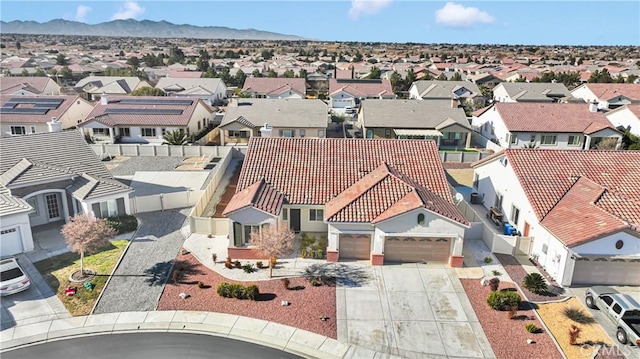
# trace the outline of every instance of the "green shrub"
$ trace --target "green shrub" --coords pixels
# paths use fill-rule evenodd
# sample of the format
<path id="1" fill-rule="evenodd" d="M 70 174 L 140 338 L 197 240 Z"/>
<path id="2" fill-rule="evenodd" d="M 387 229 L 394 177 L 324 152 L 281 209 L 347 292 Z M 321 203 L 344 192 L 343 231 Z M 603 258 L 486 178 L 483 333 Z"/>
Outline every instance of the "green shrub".
<path id="1" fill-rule="evenodd" d="M 138 222 L 136 217 L 132 215 L 123 215 L 121 216 L 116 216 L 107 218 L 107 224 L 115 230 L 118 234 L 122 234 L 132 232 L 136 230 L 138 226 Z"/>
<path id="2" fill-rule="evenodd" d="M 244 286 L 239 284 L 230 284 L 230 293 L 232 298 L 241 299 L 245 299 L 245 293 Z"/>
<path id="3" fill-rule="evenodd" d="M 545 280 L 540 273 L 535 272 L 527 274 L 523 280 L 522 284 L 525 288 L 534 293 L 539 294 L 546 292 L 548 288 Z"/>
<path id="4" fill-rule="evenodd" d="M 231 298 L 230 284 L 225 282 L 221 283 L 220 283 L 217 288 L 217 294 L 222 297 L 229 298 Z"/>
<path id="5" fill-rule="evenodd" d="M 258 298 L 259 294 L 259 288 L 255 285 L 250 285 L 245 288 L 245 294 L 247 299 L 255 301 Z"/>
<path id="6" fill-rule="evenodd" d="M 499 271 L 497 270 L 492 270 L 492 274 L 495 276 L 499 276 L 503 274 Z"/>
<path id="7" fill-rule="evenodd" d="M 484 258 L 484 262 L 487 264 L 489 264 L 493 262 L 493 259 L 492 258 L 487 256 L 487 257 Z"/>
<path id="8" fill-rule="evenodd" d="M 567 307 L 563 309 L 563 314 L 569 319 L 577 323 L 582 324 L 589 325 L 595 322 L 594 318 L 586 314 L 585 312 L 578 308 L 571 307 Z"/>
<path id="9" fill-rule="evenodd" d="M 251 273 L 255 271 L 255 269 L 251 263 L 250 263 L 243 265 L 242 268 L 245 273 Z"/>
<path id="10" fill-rule="evenodd" d="M 513 291 L 494 291 L 488 296 L 487 301 L 488 305 L 492 308 L 496 310 L 506 310 L 506 309 L 514 306 L 517 307 L 521 304 L 521 297 L 517 292 Z"/>
<path id="11" fill-rule="evenodd" d="M 529 323 L 525 325 L 525 327 L 526 331 L 530 333 L 539 333 L 541 330 L 542 329 L 536 326 L 536 325 L 532 323 Z"/>

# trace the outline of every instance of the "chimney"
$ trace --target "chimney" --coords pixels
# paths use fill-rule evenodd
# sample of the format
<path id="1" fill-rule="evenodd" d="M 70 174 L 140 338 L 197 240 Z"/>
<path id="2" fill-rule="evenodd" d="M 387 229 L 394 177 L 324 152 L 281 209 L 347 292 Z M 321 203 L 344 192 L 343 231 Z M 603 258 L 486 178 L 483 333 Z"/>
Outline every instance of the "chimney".
<path id="1" fill-rule="evenodd" d="M 451 108 L 455 108 L 454 109 L 459 107 L 459 102 L 458 98 L 454 96 L 453 98 L 452 96 L 451 103 Z"/>
<path id="2" fill-rule="evenodd" d="M 596 101 L 594 101 L 589 103 L 589 111 L 593 113 L 598 112 L 598 106 Z"/>
<path id="3" fill-rule="evenodd" d="M 261 137 L 269 138 L 272 137 L 273 128 L 268 124 L 266 122 L 263 127 L 260 128 Z"/>
<path id="4" fill-rule="evenodd" d="M 62 130 L 62 123 L 58 121 L 56 117 L 52 117 L 50 122 L 47 122 L 49 132 L 61 132 Z"/>
<path id="5" fill-rule="evenodd" d="M 107 95 L 104 93 L 103 92 L 100 99 L 101 101 L 101 105 L 108 105 L 109 102 L 108 95 Z"/>

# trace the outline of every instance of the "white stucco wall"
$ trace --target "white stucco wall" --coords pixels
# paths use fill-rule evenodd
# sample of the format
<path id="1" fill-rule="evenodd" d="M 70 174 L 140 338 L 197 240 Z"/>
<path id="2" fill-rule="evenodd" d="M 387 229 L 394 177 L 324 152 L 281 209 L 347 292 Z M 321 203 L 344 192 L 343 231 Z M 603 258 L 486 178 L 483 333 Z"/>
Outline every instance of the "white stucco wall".
<path id="1" fill-rule="evenodd" d="M 34 250 L 33 236 L 32 235 L 28 212 L 2 216 L 0 220 L 1 226 L 0 225 L 1 230 L 10 229 L 10 228 L 19 227 L 20 234 L 22 242 L 23 250 L 24 252 L 28 252 Z"/>
<path id="2" fill-rule="evenodd" d="M 640 119 L 627 108 L 623 108 L 619 110 L 612 111 L 606 114 L 607 119 L 616 127 L 622 126 L 624 128 L 629 128 L 630 132 L 636 135 L 640 136 Z"/>
<path id="3" fill-rule="evenodd" d="M 62 116 L 58 119 L 62 124 L 62 128 L 65 129 L 76 126 L 81 122 L 84 121 L 89 114 L 93 109 L 94 105 L 87 101 L 78 97 L 74 102 Z"/>
<path id="4" fill-rule="evenodd" d="M 507 137 L 508 131 L 498 112 L 494 106 L 481 115 L 473 118 L 472 122 L 472 126 L 478 127 L 482 126 L 481 130 L 481 134 L 486 137 L 490 138 L 494 137 L 498 139 L 501 147 L 507 147 Z M 490 124 L 488 132 L 484 127 L 484 126 L 487 121 Z M 493 129 L 494 135 L 491 134 L 491 126 Z"/>
<path id="5" fill-rule="evenodd" d="M 498 84 L 493 90 L 493 98 L 495 102 L 518 102 L 513 99 L 512 100 L 502 84 Z"/>
<path id="6" fill-rule="evenodd" d="M 585 85 L 582 85 L 578 87 L 571 91 L 571 94 L 576 98 L 581 99 L 588 103 L 594 101 L 598 101 L 598 99 L 596 95 Z"/>
<path id="7" fill-rule="evenodd" d="M 330 96 L 331 103 L 331 107 L 334 108 L 342 108 L 350 106 L 353 107 L 355 106 L 355 100 L 353 96 L 343 91 L 334 94 Z"/>
<path id="8" fill-rule="evenodd" d="M 640 238 L 632 235 L 626 232 L 619 232 L 608 236 L 570 248 L 573 252 L 579 255 L 592 255 L 615 256 L 634 255 L 636 256 L 640 254 Z M 620 249 L 616 249 L 615 245 L 618 240 L 623 241 L 623 247 Z"/>

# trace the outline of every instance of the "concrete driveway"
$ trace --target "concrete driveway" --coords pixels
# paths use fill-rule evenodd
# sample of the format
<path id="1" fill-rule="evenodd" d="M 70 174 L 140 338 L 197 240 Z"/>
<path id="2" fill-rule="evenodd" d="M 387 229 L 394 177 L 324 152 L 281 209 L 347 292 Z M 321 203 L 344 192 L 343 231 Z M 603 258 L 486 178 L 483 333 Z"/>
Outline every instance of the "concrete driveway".
<path id="1" fill-rule="evenodd" d="M 578 299 L 583 305 L 584 309 L 588 311 L 601 326 L 624 355 L 629 359 L 640 359 L 640 347 L 628 345 L 623 345 L 618 342 L 616 338 L 616 332 L 617 328 L 611 320 L 603 312 L 598 309 L 591 309 L 586 306 L 585 301 L 585 291 L 587 287 L 574 287 L 568 288 L 567 292 Z M 611 286 L 621 293 L 629 294 L 640 301 L 640 287 L 618 286 Z"/>
<path id="2" fill-rule="evenodd" d="M 358 286 L 341 285 L 337 289 L 337 306 L 338 340 L 355 344 L 379 351 L 408 358 L 496 358 L 456 274 L 454 269 L 420 264 L 404 264 L 375 267 L 366 267 L 370 274 L 371 280 Z"/>
<path id="3" fill-rule="evenodd" d="M 30 278 L 31 284 L 29 289 L 19 293 L 0 298 L 1 306 L 0 310 L 1 326 L 1 330 L 5 330 L 14 326 L 35 323 L 37 322 L 71 317 L 67 310 L 30 261 L 24 254 L 17 256 L 18 262 Z"/>

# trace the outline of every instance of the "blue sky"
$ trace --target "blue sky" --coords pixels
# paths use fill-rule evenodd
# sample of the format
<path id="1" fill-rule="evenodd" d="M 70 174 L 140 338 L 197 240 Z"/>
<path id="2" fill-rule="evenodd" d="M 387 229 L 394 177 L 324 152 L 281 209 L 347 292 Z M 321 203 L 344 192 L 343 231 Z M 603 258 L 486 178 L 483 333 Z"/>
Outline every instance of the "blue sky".
<path id="1" fill-rule="evenodd" d="M 562 45 L 640 45 L 640 1 L 475 1 L 341 0 L 315 1 L 84 1 L 20 1 L 2 0 L 0 4 L 0 17 L 3 21 L 20 20 L 48 21 L 57 18 L 80 21 L 93 24 L 120 18 L 144 19 L 202 26 L 223 26 L 242 29 L 251 28 L 329 41 L 393 42 L 491 44 Z"/>

